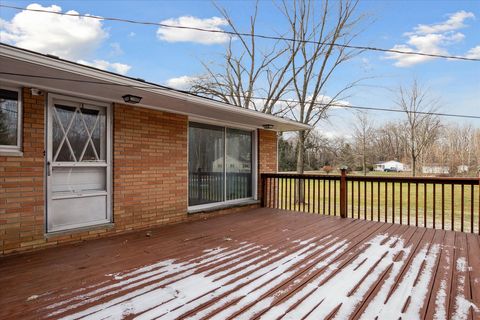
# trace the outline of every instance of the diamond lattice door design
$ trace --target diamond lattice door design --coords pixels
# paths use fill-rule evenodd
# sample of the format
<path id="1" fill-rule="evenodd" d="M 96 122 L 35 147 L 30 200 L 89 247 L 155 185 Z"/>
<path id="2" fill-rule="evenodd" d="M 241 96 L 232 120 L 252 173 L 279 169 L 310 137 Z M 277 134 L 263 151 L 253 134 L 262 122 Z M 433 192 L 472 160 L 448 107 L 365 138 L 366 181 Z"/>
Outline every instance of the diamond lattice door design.
<path id="1" fill-rule="evenodd" d="M 108 151 L 110 142 L 108 105 L 99 104 L 53 97 L 49 99 L 48 116 L 47 179 L 47 231 L 52 232 L 106 223 L 110 221 L 110 155 Z"/>

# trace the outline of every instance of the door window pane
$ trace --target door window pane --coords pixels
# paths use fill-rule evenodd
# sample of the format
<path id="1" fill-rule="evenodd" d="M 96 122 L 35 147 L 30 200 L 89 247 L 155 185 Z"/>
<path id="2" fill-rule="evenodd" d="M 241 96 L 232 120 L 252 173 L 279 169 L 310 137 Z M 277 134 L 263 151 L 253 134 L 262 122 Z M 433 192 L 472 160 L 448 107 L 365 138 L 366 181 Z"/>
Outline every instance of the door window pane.
<path id="1" fill-rule="evenodd" d="M 189 206 L 224 201 L 224 139 L 224 128 L 214 126 L 195 123 L 190 123 L 189 128 Z"/>
<path id="2" fill-rule="evenodd" d="M 233 200 L 237 199 L 248 198 L 252 196 L 252 132 L 227 128 L 226 155 L 226 190 L 227 200 Z"/>
<path id="3" fill-rule="evenodd" d="M 71 106 L 56 104 L 53 111 L 52 138 L 54 161 L 74 162 L 91 161 L 106 161 L 106 156 L 105 148 L 106 126 L 105 108 L 96 107 Z"/>
<path id="4" fill-rule="evenodd" d="M 19 118 L 18 92 L 8 90 L 0 89 L 0 146 L 18 146 L 18 116 Z"/>

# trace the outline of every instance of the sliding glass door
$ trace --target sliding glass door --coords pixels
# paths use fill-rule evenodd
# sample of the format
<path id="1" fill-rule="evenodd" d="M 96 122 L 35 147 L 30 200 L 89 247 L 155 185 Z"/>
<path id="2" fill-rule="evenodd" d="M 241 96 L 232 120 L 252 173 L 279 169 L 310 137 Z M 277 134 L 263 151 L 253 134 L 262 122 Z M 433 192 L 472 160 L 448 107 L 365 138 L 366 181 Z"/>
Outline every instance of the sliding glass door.
<path id="1" fill-rule="evenodd" d="M 189 206 L 209 204 L 252 197 L 252 132 L 198 123 L 189 123 Z"/>
<path id="2" fill-rule="evenodd" d="M 227 180 L 226 187 L 226 194 L 227 200 L 233 200 L 252 197 L 252 132 L 227 128 L 226 131 L 227 136 L 226 149 L 226 176 Z"/>

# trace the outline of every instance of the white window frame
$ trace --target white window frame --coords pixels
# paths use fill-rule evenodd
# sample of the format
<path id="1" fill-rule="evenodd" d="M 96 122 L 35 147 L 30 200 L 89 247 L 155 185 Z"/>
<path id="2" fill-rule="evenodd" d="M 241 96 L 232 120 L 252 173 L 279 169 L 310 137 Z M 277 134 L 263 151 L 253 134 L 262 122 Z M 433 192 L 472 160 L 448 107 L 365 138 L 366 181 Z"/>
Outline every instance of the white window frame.
<path id="1" fill-rule="evenodd" d="M 226 207 L 258 200 L 257 190 L 258 192 L 258 132 L 257 128 L 224 124 L 220 125 L 215 121 L 210 121 L 200 120 L 191 116 L 188 120 L 187 143 L 187 177 L 189 174 L 189 169 L 188 165 L 189 161 L 189 156 L 188 151 L 190 142 L 188 138 L 189 136 L 190 124 L 191 122 L 207 124 L 223 128 L 224 136 L 224 154 L 226 154 L 226 132 L 228 128 L 233 129 L 237 129 L 251 132 L 252 136 L 252 169 L 251 167 L 252 175 L 252 196 L 245 198 L 229 200 L 197 205 L 192 206 L 188 205 L 188 212 L 196 212 L 217 207 Z M 226 199 L 226 169 L 224 165 L 224 199 Z M 187 202 L 189 195 L 189 191 L 187 187 Z M 224 156 L 224 163 L 226 160 Z"/>
<path id="2" fill-rule="evenodd" d="M 0 145 L 0 156 L 23 156 L 22 150 L 23 132 L 23 116 L 22 89 L 17 87 L 10 87 L 1 85 L 0 89 L 11 91 L 14 91 L 18 93 L 17 108 L 17 145 Z"/>

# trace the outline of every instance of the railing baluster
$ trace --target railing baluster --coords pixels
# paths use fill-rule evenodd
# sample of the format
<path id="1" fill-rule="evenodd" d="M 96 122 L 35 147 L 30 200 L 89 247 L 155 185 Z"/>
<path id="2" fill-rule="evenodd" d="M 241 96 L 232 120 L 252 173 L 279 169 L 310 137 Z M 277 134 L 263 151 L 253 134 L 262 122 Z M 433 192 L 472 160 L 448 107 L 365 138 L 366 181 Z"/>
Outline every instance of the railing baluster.
<path id="1" fill-rule="evenodd" d="M 416 209 L 415 226 L 419 227 L 418 226 L 418 208 L 419 192 L 419 184 L 417 181 L 416 186 L 416 196 L 415 194 L 416 199 L 415 203 Z"/>
<path id="2" fill-rule="evenodd" d="M 424 227 L 427 227 L 427 193 L 427 183 L 424 183 L 424 188 L 423 197 L 424 201 L 423 206 Z"/>
<path id="3" fill-rule="evenodd" d="M 411 185 L 409 181 L 407 184 L 407 194 L 408 192 L 407 199 L 407 225 L 410 225 L 410 218 L 411 208 L 410 210 L 411 202 Z"/>
<path id="4" fill-rule="evenodd" d="M 445 184 L 443 184 L 442 183 L 441 188 L 442 196 L 441 194 L 442 200 L 442 218 L 441 216 L 442 230 L 446 229 L 445 228 Z"/>
<path id="5" fill-rule="evenodd" d="M 325 187 L 326 181 L 327 180 L 323 179 L 323 206 L 322 211 L 323 209 L 323 214 L 326 215 L 325 210 L 325 204 L 327 203 L 327 199 L 325 194 L 326 192 Z"/>
<path id="6" fill-rule="evenodd" d="M 332 181 L 328 180 L 328 211 L 329 213 L 327 214 L 331 215 L 331 182 Z"/>
<path id="7" fill-rule="evenodd" d="M 364 188 L 364 219 L 367 220 L 367 194 L 366 181 L 363 182 Z"/>
<path id="8" fill-rule="evenodd" d="M 293 178 L 289 178 L 289 205 L 288 203 L 289 207 L 289 210 L 292 210 L 292 201 L 294 201 L 294 194 L 292 190 L 293 190 Z"/>
<path id="9" fill-rule="evenodd" d="M 461 232 L 464 232 L 464 186 L 462 183 L 461 188 Z"/>
<path id="10" fill-rule="evenodd" d="M 316 211 L 319 215 L 320 213 L 320 208 L 321 190 L 320 192 L 321 186 L 321 181 L 317 179 L 317 202 L 316 200 L 317 206 L 317 211 Z"/>
<path id="11" fill-rule="evenodd" d="M 387 205 L 388 201 L 388 182 L 385 182 L 385 201 L 384 205 L 385 209 L 385 214 L 384 212 L 385 221 L 383 222 L 388 222 L 388 217 L 387 219 L 388 211 Z"/>
<path id="12" fill-rule="evenodd" d="M 453 183 L 451 186 L 451 229 L 452 231 L 455 230 L 454 225 L 455 207 L 454 206 L 455 199 L 454 194 L 455 185 Z"/>
<path id="13" fill-rule="evenodd" d="M 381 199 L 380 186 L 380 182 L 377 182 L 377 221 L 380 221 L 380 210 L 381 204 L 380 206 Z"/>
<path id="14" fill-rule="evenodd" d="M 395 223 L 395 182 L 393 182 L 392 185 L 392 223 Z"/>
<path id="15" fill-rule="evenodd" d="M 436 184 L 432 184 L 433 192 L 433 206 L 432 210 L 433 228 L 437 227 L 436 226 Z"/>
<path id="16" fill-rule="evenodd" d="M 305 182 L 307 186 L 307 196 L 304 198 L 308 199 L 307 206 L 307 211 L 310 212 L 310 179 L 305 179 Z"/>
<path id="17" fill-rule="evenodd" d="M 471 213 L 470 219 L 471 217 L 470 222 L 471 220 L 470 231 L 472 233 L 474 233 L 474 185 L 471 185 L 471 194 L 470 194 L 471 202 L 470 215 Z"/>
<path id="18" fill-rule="evenodd" d="M 360 219 L 360 214 L 361 204 L 360 206 L 361 192 L 360 181 L 357 181 L 357 218 Z"/>
<path id="19" fill-rule="evenodd" d="M 354 199 L 354 195 L 355 183 L 352 179 L 351 184 L 352 189 L 351 192 L 351 217 L 354 218 L 354 203 L 355 205 Z"/>
<path id="20" fill-rule="evenodd" d="M 374 188 L 373 187 L 373 183 L 374 182 L 370 181 L 370 204 L 371 221 L 375 220 L 374 219 L 373 215 L 374 215 L 373 205 L 374 201 L 373 192 Z"/>
<path id="21" fill-rule="evenodd" d="M 400 182 L 400 195 L 399 193 L 400 198 L 399 211 L 400 209 L 399 215 L 400 223 L 402 226 L 403 222 L 403 204 L 403 184 L 404 183 Z"/>
<path id="22" fill-rule="evenodd" d="M 340 201 L 337 201 L 337 181 L 335 180 L 333 180 L 334 188 L 334 216 L 338 215 L 337 214 L 337 203 Z"/>
<path id="23" fill-rule="evenodd" d="M 275 208 L 277 208 L 278 210 L 279 206 L 280 188 L 280 180 L 279 178 L 275 178 Z"/>

